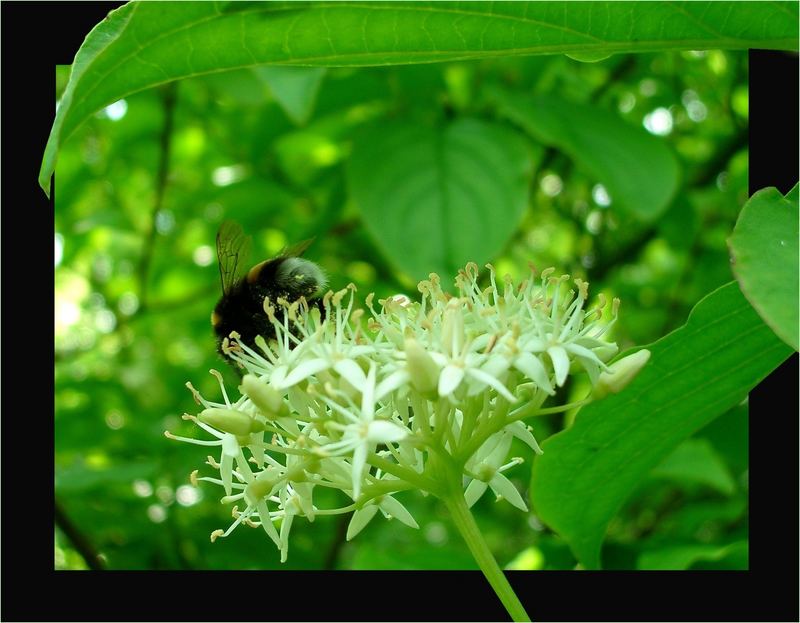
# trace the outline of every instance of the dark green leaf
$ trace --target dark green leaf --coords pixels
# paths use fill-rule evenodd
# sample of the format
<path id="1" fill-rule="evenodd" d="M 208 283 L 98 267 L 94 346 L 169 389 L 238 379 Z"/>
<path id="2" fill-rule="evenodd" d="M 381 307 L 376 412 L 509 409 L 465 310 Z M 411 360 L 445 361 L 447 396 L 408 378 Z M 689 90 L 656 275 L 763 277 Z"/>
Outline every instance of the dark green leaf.
<path id="1" fill-rule="evenodd" d="M 311 115 L 318 91 L 325 73 L 326 68 L 281 67 L 283 66 L 263 66 L 255 68 L 256 73 L 268 86 L 273 96 L 291 119 L 298 125 L 304 125 Z"/>
<path id="2" fill-rule="evenodd" d="M 727 467 L 708 441 L 704 439 L 688 439 L 682 443 L 655 468 L 651 473 L 653 477 L 680 482 L 699 483 L 713 488 L 724 494 L 729 495 L 735 490 L 735 483 Z"/>
<path id="3" fill-rule="evenodd" d="M 513 95 L 508 94 L 501 99 L 501 112 L 523 128 L 539 141 L 564 151 L 593 177 L 605 186 L 614 204 L 643 220 L 652 220 L 662 213 L 677 190 L 680 172 L 677 160 L 663 141 L 606 110 L 593 106 L 571 102 L 552 95 L 535 96 Z"/>
<path id="4" fill-rule="evenodd" d="M 749 410 L 747 402 L 743 402 L 732 409 L 727 413 L 715 420 L 701 431 L 698 436 L 707 439 L 735 476 L 741 474 L 749 467 Z"/>
<path id="5" fill-rule="evenodd" d="M 798 351 L 798 301 L 800 294 L 798 287 L 798 267 L 800 260 L 798 248 L 798 215 L 797 186 L 794 187 L 794 200 L 783 197 L 776 188 L 767 188 L 755 193 L 743 207 L 729 243 L 733 264 L 733 270 L 745 295 L 767 325 L 771 327 L 779 337 Z"/>
<path id="6" fill-rule="evenodd" d="M 318 66 L 403 64 L 510 55 L 570 53 L 596 58 L 605 54 L 673 49 L 798 49 L 798 10 L 796 2 L 680 3 L 637 2 L 633 3 L 597 2 L 569 5 L 564 2 L 479 2 L 462 4 L 447 2 L 302 2 L 234 2 L 225 4 L 208 2 L 132 2 L 114 11 L 90 32 L 77 54 L 46 147 L 39 178 L 40 185 L 47 191 L 60 143 L 92 113 L 132 93 L 180 78 L 229 69 L 268 64 L 314 65 Z"/>
<path id="7" fill-rule="evenodd" d="M 151 461 L 133 463 L 125 463 L 111 466 L 107 468 L 95 468 L 82 464 L 56 470 L 55 479 L 55 485 L 57 493 L 86 491 L 97 487 L 114 483 L 131 483 L 135 480 L 151 477 L 156 470 L 157 464 Z"/>
<path id="8" fill-rule="evenodd" d="M 723 561 L 727 563 L 721 568 L 746 570 L 748 568 L 749 548 L 747 541 L 739 541 L 722 547 L 708 544 L 697 544 L 668 547 L 643 553 L 640 557 L 637 565 L 639 569 L 654 570 L 686 570 L 701 561 Z"/>
<path id="9" fill-rule="evenodd" d="M 685 439 L 742 400 L 752 388 L 783 361 L 792 351 L 761 321 L 733 281 L 710 294 L 697 304 L 685 325 L 648 347 L 652 354 L 650 362 L 624 391 L 588 406 L 579 413 L 573 427 L 555 435 L 543 443 L 544 454 L 536 458 L 533 469 L 532 502 L 542 519 L 568 541 L 579 560 L 588 568 L 600 567 L 600 548 L 608 523 L 643 477 Z"/>
<path id="10" fill-rule="evenodd" d="M 797 183 L 787 194 L 785 198 L 794 203 L 797 203 L 800 198 L 800 183 Z"/>
<path id="11" fill-rule="evenodd" d="M 522 139 L 504 127 L 466 118 L 442 128 L 429 128 L 419 125 L 395 123 L 365 134 L 354 146 L 348 171 L 351 189 L 366 224 L 389 258 L 414 279 L 424 279 L 433 270 L 444 276 L 454 274 L 470 260 L 481 265 L 499 253 L 519 223 L 525 209 L 532 162 Z"/>

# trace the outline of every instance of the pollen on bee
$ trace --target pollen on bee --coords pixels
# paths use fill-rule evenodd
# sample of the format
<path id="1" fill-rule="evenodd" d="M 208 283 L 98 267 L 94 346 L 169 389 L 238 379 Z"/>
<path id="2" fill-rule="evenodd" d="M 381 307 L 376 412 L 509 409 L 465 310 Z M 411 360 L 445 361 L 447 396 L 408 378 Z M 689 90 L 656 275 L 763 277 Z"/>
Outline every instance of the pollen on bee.
<path id="1" fill-rule="evenodd" d="M 211 316 L 210 318 L 212 327 L 216 327 L 221 323 L 222 319 L 220 315 L 215 311 L 212 311 Z"/>

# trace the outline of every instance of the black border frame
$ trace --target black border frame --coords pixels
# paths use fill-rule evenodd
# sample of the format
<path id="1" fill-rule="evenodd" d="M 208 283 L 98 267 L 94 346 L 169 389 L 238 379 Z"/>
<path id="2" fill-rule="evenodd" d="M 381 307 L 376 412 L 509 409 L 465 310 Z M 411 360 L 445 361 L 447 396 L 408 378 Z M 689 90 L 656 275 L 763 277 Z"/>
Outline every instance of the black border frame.
<path id="1" fill-rule="evenodd" d="M 53 392 L 47 364 L 51 353 L 48 337 L 31 319 L 37 310 L 46 315 L 53 306 L 49 286 L 41 281 L 53 275 L 49 252 L 53 209 L 37 184 L 38 167 L 54 113 L 53 65 L 70 63 L 87 32 L 120 2 L 3 2 L 2 7 L 2 83 L 7 97 L 2 100 L 4 240 L 2 271 L 6 301 L 2 320 L 8 387 L 3 432 L 3 596 L 2 619 L 19 621 L 160 620 L 199 621 L 250 620 L 427 620 L 460 621 L 507 620 L 506 613 L 478 571 L 444 572 L 142 572 L 122 571 L 91 573 L 54 571 L 52 560 L 52 473 L 50 402 L 42 383 Z M 798 357 L 796 353 L 751 393 L 751 569 L 746 572 L 509 572 L 509 579 L 534 620 L 691 620 L 695 621 L 798 620 Z M 773 184 L 786 193 L 798 179 L 798 60 L 796 54 L 750 51 L 750 192 Z M 470 596 L 458 611 L 459 598 L 439 605 L 442 590 Z"/>

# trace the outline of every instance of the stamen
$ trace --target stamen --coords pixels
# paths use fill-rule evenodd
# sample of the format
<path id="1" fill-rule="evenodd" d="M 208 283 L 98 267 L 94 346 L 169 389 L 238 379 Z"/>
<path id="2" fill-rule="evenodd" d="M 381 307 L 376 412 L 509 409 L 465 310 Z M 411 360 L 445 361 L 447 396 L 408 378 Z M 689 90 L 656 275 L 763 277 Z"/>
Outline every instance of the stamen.
<path id="1" fill-rule="evenodd" d="M 225 401 L 226 406 L 230 407 L 231 405 L 224 385 L 223 378 L 220 372 L 214 369 L 210 369 L 209 372 L 211 374 L 216 378 L 220 386 L 223 397 Z"/>
<path id="2" fill-rule="evenodd" d="M 179 436 L 173 434 L 168 431 L 164 432 L 164 436 L 172 440 L 182 441 L 196 445 L 207 446 L 217 446 L 221 445 L 221 441 L 207 441 L 190 438 Z"/>

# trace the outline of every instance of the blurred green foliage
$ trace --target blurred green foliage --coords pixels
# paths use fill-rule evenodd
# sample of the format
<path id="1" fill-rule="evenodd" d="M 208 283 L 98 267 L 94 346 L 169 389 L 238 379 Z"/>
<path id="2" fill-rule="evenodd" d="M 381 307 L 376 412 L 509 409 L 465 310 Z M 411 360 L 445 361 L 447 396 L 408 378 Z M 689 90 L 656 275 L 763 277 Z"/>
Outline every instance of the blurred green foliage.
<path id="1" fill-rule="evenodd" d="M 725 242 L 747 197 L 748 70 L 746 53 L 712 51 L 614 56 L 594 64 L 551 56 L 380 68 L 255 68 L 197 77 L 130 96 L 96 114 L 62 145 L 56 170 L 55 255 L 55 436 L 56 496 L 70 520 L 110 569 L 259 569 L 280 567 L 274 546 L 260 532 L 240 530 L 211 546 L 208 534 L 232 520 L 210 489 L 191 487 L 187 475 L 203 461 L 202 450 L 165 439 L 162 431 L 190 432 L 180 415 L 196 409 L 184 382 L 189 380 L 206 396 L 217 396 L 217 382 L 206 371 L 216 367 L 235 388 L 236 376 L 217 355 L 208 317 L 220 293 L 213 238 L 222 219 L 235 218 L 254 238 L 253 260 L 274 254 L 289 243 L 316 236 L 306 256 L 324 266 L 335 290 L 353 281 L 361 295 L 416 294 L 415 278 L 474 259 L 520 279 L 530 262 L 589 280 L 593 292 L 622 298 L 621 315 L 613 336 L 622 348 L 651 342 L 684 323 L 691 307 L 708 292 L 732 279 Z M 744 403 L 706 427 L 647 478 L 612 523 L 603 554 L 606 568 L 742 568 L 747 566 L 747 407 Z M 406 493 L 401 499 L 421 525 L 419 533 L 394 522 L 374 521 L 352 543 L 343 543 L 343 522 L 330 516 L 295 524 L 287 568 L 474 568 L 474 563 L 443 510 L 433 499 Z M 500 564 L 518 568 L 571 569 L 576 562 L 566 544 L 535 517 L 484 497 L 473 510 Z M 497 150 L 516 144 L 502 158 L 486 147 L 461 158 L 431 160 L 451 191 L 436 205 L 414 188 L 413 149 L 402 159 L 392 148 L 388 128 L 411 128 L 441 147 L 440 134 L 464 122 L 491 128 Z M 551 113 L 581 112 L 558 131 L 538 116 L 536 132 L 508 110 L 528 98 L 554 102 Z M 73 540 L 57 528 L 55 568 L 86 568 Z M 624 163 L 637 160 L 646 173 L 652 146 L 676 164 L 669 180 L 656 180 Z M 622 157 L 604 157 L 602 140 L 587 140 L 617 122 L 625 126 Z M 523 202 L 516 210 L 502 194 L 492 206 L 496 183 L 513 174 L 521 183 Z M 556 416 L 535 422 L 539 442 L 563 428 L 564 420 Z M 529 461 L 508 474 L 524 491 L 530 479 Z M 458 252 L 437 263 L 435 253 L 447 240 Z M 655 185 L 670 187 L 661 206 L 652 206 Z M 57 68 L 58 95 L 68 82 L 69 67 Z M 581 398 L 587 390 L 575 382 L 564 394 Z M 487 227 L 500 242 L 480 244 Z M 499 159 L 517 170 L 490 169 Z M 418 259 L 433 257 L 430 269 Z"/>

